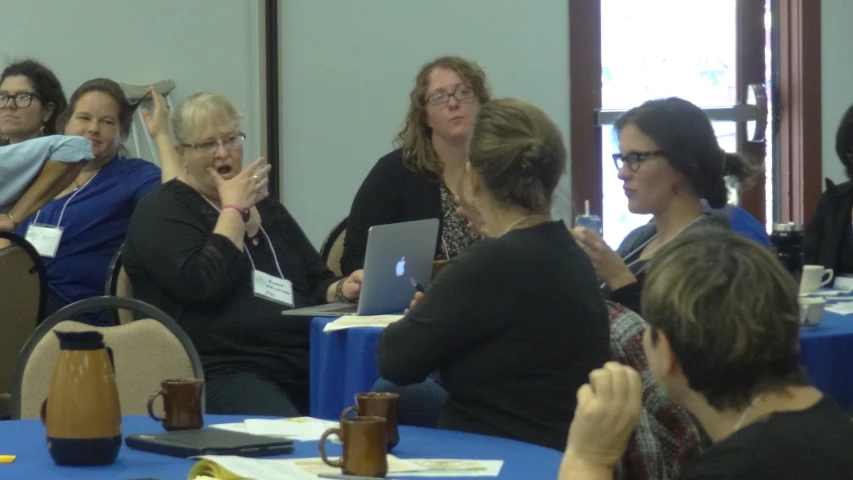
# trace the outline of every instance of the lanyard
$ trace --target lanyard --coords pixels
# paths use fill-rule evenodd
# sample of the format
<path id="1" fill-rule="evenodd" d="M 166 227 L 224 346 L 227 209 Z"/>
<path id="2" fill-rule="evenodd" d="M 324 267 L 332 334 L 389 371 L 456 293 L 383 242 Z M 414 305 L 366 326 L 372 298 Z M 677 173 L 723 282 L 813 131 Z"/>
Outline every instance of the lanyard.
<path id="1" fill-rule="evenodd" d="M 61 210 L 59 218 L 55 227 L 60 227 L 61 223 L 65 211 L 67 207 L 70 203 L 75 197 L 81 191 L 96 177 L 99 172 L 98 171 L 88 180 L 82 185 L 73 192 L 66 201 Z M 39 210 L 36 215 L 32 223 L 38 223 L 38 219 L 42 210 Z"/>
<path id="2" fill-rule="evenodd" d="M 275 265 L 281 279 L 285 278 L 282 271 L 275 251 L 268 235 L 264 229 L 262 225 L 259 225 L 260 231 L 264 237 L 269 248 L 272 254 Z M 257 270 L 248 246 L 244 241 L 244 250 L 248 257 L 253 270 L 253 272 Z M 215 209 L 221 214 L 221 209 L 217 207 L 214 203 L 202 195 L 203 198 Z"/>

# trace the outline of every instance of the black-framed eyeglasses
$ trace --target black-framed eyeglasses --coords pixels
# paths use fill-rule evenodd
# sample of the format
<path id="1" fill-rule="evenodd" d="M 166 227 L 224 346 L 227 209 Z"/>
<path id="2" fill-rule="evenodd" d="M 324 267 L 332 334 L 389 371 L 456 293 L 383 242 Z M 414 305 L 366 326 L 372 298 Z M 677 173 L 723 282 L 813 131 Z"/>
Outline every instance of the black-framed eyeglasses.
<path id="1" fill-rule="evenodd" d="M 634 172 L 638 171 L 642 163 L 649 157 L 657 155 L 662 155 L 665 153 L 659 149 L 655 151 L 632 151 L 625 154 L 615 153 L 612 156 L 617 170 L 621 170 L 623 165 L 627 165 L 630 171 Z"/>
<path id="2" fill-rule="evenodd" d="M 460 102 L 471 99 L 475 96 L 475 92 L 471 89 L 467 87 L 461 87 L 451 93 L 440 91 L 432 94 L 425 98 L 428 104 L 435 105 L 439 105 L 447 103 L 451 97 L 455 97 Z"/>
<path id="3" fill-rule="evenodd" d="M 192 148 L 200 153 L 209 155 L 215 153 L 221 145 L 228 150 L 234 150 L 240 147 L 244 142 L 247 135 L 239 131 L 238 133 L 232 134 L 220 139 L 216 139 L 199 143 L 179 143 L 179 145 L 183 147 Z"/>
<path id="4" fill-rule="evenodd" d="M 41 99 L 35 92 L 28 92 L 26 93 L 19 93 L 11 95 L 5 94 L 0 94 L 0 108 L 7 108 L 11 102 L 16 108 L 24 108 L 29 107 L 32 103 L 33 98 Z"/>

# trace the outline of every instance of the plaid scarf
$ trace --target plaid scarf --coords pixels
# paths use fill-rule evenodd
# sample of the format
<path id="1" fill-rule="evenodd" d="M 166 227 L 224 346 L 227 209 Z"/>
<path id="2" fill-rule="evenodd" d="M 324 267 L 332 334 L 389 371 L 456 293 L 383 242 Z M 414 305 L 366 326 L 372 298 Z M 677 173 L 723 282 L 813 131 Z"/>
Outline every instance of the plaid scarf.
<path id="1" fill-rule="evenodd" d="M 643 333 L 648 324 L 636 313 L 619 304 L 607 302 L 610 320 L 610 345 L 613 360 L 633 368 L 640 373 L 643 384 L 643 405 L 638 423 L 629 441 L 625 454 L 619 464 L 614 478 L 636 480 L 663 480 L 676 478 L 685 463 L 700 453 L 700 437 L 699 430 L 692 417 L 686 410 L 669 400 L 665 400 L 663 390 L 649 371 L 642 344 Z"/>

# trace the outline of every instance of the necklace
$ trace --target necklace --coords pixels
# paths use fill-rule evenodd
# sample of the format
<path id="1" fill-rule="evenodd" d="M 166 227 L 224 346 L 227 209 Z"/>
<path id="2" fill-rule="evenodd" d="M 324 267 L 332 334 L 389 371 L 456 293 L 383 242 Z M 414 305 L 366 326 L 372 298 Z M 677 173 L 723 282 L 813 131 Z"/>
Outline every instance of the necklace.
<path id="1" fill-rule="evenodd" d="M 511 223 L 505 230 L 501 235 L 501 236 L 505 235 L 510 231 L 526 220 L 530 219 L 537 216 L 541 217 L 545 217 L 545 215 L 528 215 L 521 218 Z"/>
<path id="2" fill-rule="evenodd" d="M 742 427 L 749 414 L 752 410 L 755 405 L 761 401 L 763 397 L 763 394 L 758 394 L 753 400 L 750 404 L 743 412 L 741 416 L 729 435 L 736 433 L 741 427 Z"/>

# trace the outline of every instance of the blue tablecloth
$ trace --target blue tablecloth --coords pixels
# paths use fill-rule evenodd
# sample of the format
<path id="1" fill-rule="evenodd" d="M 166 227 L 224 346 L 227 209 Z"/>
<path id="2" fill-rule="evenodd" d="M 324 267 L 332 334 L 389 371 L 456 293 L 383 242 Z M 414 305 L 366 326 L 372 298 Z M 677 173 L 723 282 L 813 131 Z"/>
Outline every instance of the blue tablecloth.
<path id="1" fill-rule="evenodd" d="M 354 328 L 327 333 L 323 333 L 323 328 L 336 318 L 319 317 L 312 319 L 310 337 L 310 401 L 311 415 L 317 418 L 337 419 L 344 408 L 354 404 L 354 394 L 369 391 L 379 376 L 376 360 L 377 344 L 383 329 L 372 327 Z"/>
<path id="2" fill-rule="evenodd" d="M 310 398 L 312 415 L 319 418 L 336 419 L 341 411 L 354 402 L 353 396 L 357 393 L 369 390 L 379 376 L 376 364 L 376 347 L 382 330 L 378 328 L 354 328 L 325 334 L 321 329 L 334 318 L 314 318 L 311 327 L 311 360 L 310 373 L 311 391 Z M 816 329 L 801 331 L 801 361 L 812 383 L 849 411 L 853 411 L 853 315 L 844 316 L 830 312 L 825 312 L 822 322 Z"/>
<path id="3" fill-rule="evenodd" d="M 825 312 L 821 324 L 814 330 L 805 330 L 800 333 L 800 341 L 801 347 L 800 358 L 811 382 L 820 390 L 831 397 L 848 411 L 853 411 L 853 315 L 844 316 L 830 312 Z"/>
<path id="4" fill-rule="evenodd" d="M 117 460 L 113 465 L 101 467 L 61 467 L 54 464 L 46 447 L 44 426 L 38 420 L 0 421 L 0 455 L 7 454 L 18 455 L 12 464 L 0 464 L 0 480 L 47 480 L 56 479 L 117 480 L 151 478 L 166 480 L 184 480 L 195 461 L 132 450 L 123 445 Z M 401 440 L 393 453 L 400 458 L 460 458 L 505 460 L 499 479 L 556 479 L 561 453 L 555 450 L 505 439 L 454 432 L 401 426 Z M 160 425 L 146 416 L 130 416 L 123 419 L 123 434 L 162 432 Z M 317 442 L 296 442 L 294 454 L 278 458 L 318 457 Z M 206 424 L 240 422 L 244 417 L 209 415 L 205 417 Z M 328 443 L 328 455 L 340 455 L 340 446 Z"/>

